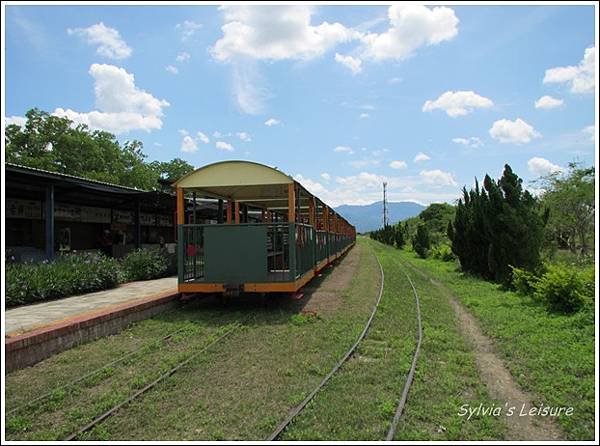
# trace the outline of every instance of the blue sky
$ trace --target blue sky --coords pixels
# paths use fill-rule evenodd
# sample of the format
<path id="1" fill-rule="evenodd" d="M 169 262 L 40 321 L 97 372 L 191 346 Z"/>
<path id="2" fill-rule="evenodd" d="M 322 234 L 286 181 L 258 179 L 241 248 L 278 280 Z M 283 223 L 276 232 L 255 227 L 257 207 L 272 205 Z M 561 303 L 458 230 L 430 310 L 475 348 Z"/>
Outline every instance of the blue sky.
<path id="1" fill-rule="evenodd" d="M 506 162 L 526 181 L 565 167 L 573 159 L 595 165 L 595 12 L 593 6 L 289 6 L 271 7 L 249 6 L 5 6 L 5 121 L 18 123 L 28 109 L 35 107 L 117 133 L 119 140 L 140 139 L 150 160 L 168 160 L 179 156 L 197 167 L 223 159 L 247 159 L 272 165 L 292 175 L 329 204 L 365 204 L 381 199 L 381 181 L 388 181 L 391 201 L 411 200 L 423 203 L 454 200 L 462 188 L 487 173 L 498 178 Z"/>

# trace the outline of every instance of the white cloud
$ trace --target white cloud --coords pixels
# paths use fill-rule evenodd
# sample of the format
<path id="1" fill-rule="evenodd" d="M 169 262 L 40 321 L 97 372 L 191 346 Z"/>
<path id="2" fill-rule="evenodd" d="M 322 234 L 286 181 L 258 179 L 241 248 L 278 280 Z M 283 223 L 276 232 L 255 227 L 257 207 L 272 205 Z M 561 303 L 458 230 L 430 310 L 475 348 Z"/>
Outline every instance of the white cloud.
<path id="1" fill-rule="evenodd" d="M 396 84 L 402 82 L 402 78 L 398 77 L 393 77 L 388 80 L 389 85 L 390 84 Z"/>
<path id="2" fill-rule="evenodd" d="M 390 162 L 389 166 L 394 169 L 403 169 L 407 168 L 407 164 L 405 161 L 401 160 L 396 160 L 391 162 Z"/>
<path id="3" fill-rule="evenodd" d="M 187 135 L 183 137 L 183 138 L 180 150 L 183 152 L 190 153 L 196 152 L 198 149 L 196 141 L 191 137 L 191 136 Z"/>
<path id="4" fill-rule="evenodd" d="M 180 52 L 176 57 L 176 61 L 179 62 L 184 62 L 190 59 L 191 57 L 191 55 L 189 53 L 185 52 Z"/>
<path id="5" fill-rule="evenodd" d="M 195 21 L 186 20 L 185 21 L 176 25 L 176 29 L 180 32 L 182 41 L 185 41 L 191 38 L 196 32 L 198 29 L 202 28 L 202 24 L 194 22 Z"/>
<path id="6" fill-rule="evenodd" d="M 344 177 L 336 177 L 335 182 L 325 183 L 316 182 L 297 173 L 294 178 L 329 205 L 336 206 L 343 204 L 350 204 L 363 205 L 382 200 L 382 182 L 386 181 L 388 185 L 388 200 L 393 201 L 410 201 L 424 203 L 451 201 L 459 197 L 460 192 L 454 184 L 446 187 L 435 182 L 429 183 L 420 175 L 412 176 L 383 176 L 363 171 L 358 174 Z M 449 187 L 450 191 L 444 190 Z"/>
<path id="7" fill-rule="evenodd" d="M 437 186 L 456 186 L 457 184 L 453 177 L 451 173 L 442 171 L 438 169 L 433 170 L 422 170 L 419 175 L 423 179 L 425 183 Z"/>
<path id="8" fill-rule="evenodd" d="M 547 95 L 545 95 L 536 100 L 534 104 L 536 109 L 552 109 L 563 105 L 564 101 L 560 99 L 557 99 Z"/>
<path id="9" fill-rule="evenodd" d="M 422 152 L 418 152 L 413 160 L 414 163 L 422 162 L 423 161 L 427 161 L 431 159 L 429 156 Z"/>
<path id="10" fill-rule="evenodd" d="M 372 159 L 364 159 L 360 160 L 357 160 L 351 161 L 348 163 L 351 167 L 356 168 L 364 168 L 368 166 L 376 166 L 380 165 L 380 160 Z"/>
<path id="11" fill-rule="evenodd" d="M 369 117 L 370 115 L 367 113 L 361 113 L 359 116 L 360 119 L 365 119 Z"/>
<path id="12" fill-rule="evenodd" d="M 589 136 L 589 140 L 592 142 L 595 142 L 595 125 L 592 125 L 588 126 L 583 129 L 582 130 L 583 133 Z"/>
<path id="13" fill-rule="evenodd" d="M 269 96 L 268 90 L 261 86 L 261 78 L 257 69 L 254 63 L 247 61 L 239 61 L 237 60 L 232 63 L 232 79 L 233 95 L 241 111 L 247 114 L 256 115 L 263 113 L 265 107 L 265 103 Z"/>
<path id="14" fill-rule="evenodd" d="M 574 93 L 593 93 L 595 89 L 595 66 L 596 58 L 595 45 L 585 49 L 584 57 L 580 62 L 578 66 L 566 66 L 547 69 L 542 83 L 566 83 L 570 85 L 570 91 Z"/>
<path id="15" fill-rule="evenodd" d="M 359 74 L 362 70 L 362 62 L 360 59 L 349 56 L 336 53 L 335 56 L 335 61 L 339 62 L 350 70 L 354 74 Z"/>
<path id="16" fill-rule="evenodd" d="M 414 54 L 415 50 L 424 45 L 434 45 L 453 38 L 457 35 L 459 21 L 452 9 L 445 7 L 437 7 L 431 8 L 421 5 L 393 5 L 388 8 L 389 29 L 385 32 L 380 34 L 374 33 L 368 33 L 361 38 L 364 45 L 362 57 L 378 60 L 389 59 L 404 59 Z"/>
<path id="17" fill-rule="evenodd" d="M 240 140 L 247 142 L 251 142 L 252 141 L 251 137 L 248 133 L 244 132 L 237 132 L 236 134 Z"/>
<path id="18" fill-rule="evenodd" d="M 314 7 L 308 5 L 272 6 L 238 6 L 229 5 L 219 7 L 224 15 L 223 35 L 210 50 L 215 58 L 222 61 L 226 61 L 240 56 L 253 59 L 279 60 L 288 59 L 310 59 L 321 55 L 341 42 L 347 42 L 360 36 L 358 32 L 347 28 L 341 24 L 324 22 L 316 26 L 311 24 L 311 17 L 314 13 Z"/>
<path id="19" fill-rule="evenodd" d="M 331 180 L 331 177 L 329 173 L 325 172 L 323 172 L 322 174 L 321 172 L 321 176 L 326 182 L 327 180 L 327 182 Z"/>
<path id="20" fill-rule="evenodd" d="M 234 151 L 234 147 L 230 144 L 223 141 L 217 141 L 216 144 L 216 148 L 221 150 L 230 151 Z"/>
<path id="21" fill-rule="evenodd" d="M 264 124 L 269 127 L 280 124 L 280 122 L 278 119 L 274 118 L 271 118 L 266 121 L 265 122 Z"/>
<path id="22" fill-rule="evenodd" d="M 464 138 L 460 137 L 458 138 L 453 138 L 452 140 L 454 143 L 463 145 L 468 147 L 475 148 L 482 147 L 483 143 L 480 138 L 476 137 L 472 137 Z"/>
<path id="23" fill-rule="evenodd" d="M 364 104 L 359 107 L 359 108 L 363 110 L 373 111 L 377 108 L 371 104 Z"/>
<path id="24" fill-rule="evenodd" d="M 197 134 L 197 139 L 202 142 L 202 143 L 207 144 L 210 142 L 209 138 L 202 132 L 198 131 Z"/>
<path id="25" fill-rule="evenodd" d="M 183 136 L 189 135 L 189 132 L 185 129 L 180 129 L 179 128 L 178 133 Z"/>
<path id="26" fill-rule="evenodd" d="M 168 65 L 165 67 L 166 71 L 167 71 L 172 74 L 178 74 L 178 68 L 172 65 Z"/>
<path id="27" fill-rule="evenodd" d="M 131 55 L 132 51 L 122 38 L 117 30 L 106 26 L 101 22 L 86 28 L 67 29 L 68 35 L 74 35 L 84 38 L 89 45 L 98 45 L 96 52 L 100 55 L 109 58 L 118 60 L 127 58 Z"/>
<path id="28" fill-rule="evenodd" d="M 14 124 L 20 127 L 25 127 L 26 123 L 27 123 L 27 119 L 26 117 L 16 116 L 11 116 L 9 117 L 5 117 L 5 124 L 6 126 Z"/>
<path id="29" fill-rule="evenodd" d="M 435 100 L 429 100 L 425 102 L 422 108 L 423 113 L 438 109 L 444 110 L 448 116 L 453 117 L 463 116 L 472 112 L 476 108 L 488 108 L 493 106 L 493 102 L 488 98 L 479 95 L 472 91 L 447 91 L 440 96 Z"/>
<path id="30" fill-rule="evenodd" d="M 537 176 L 544 176 L 552 173 L 565 171 L 561 166 L 552 163 L 548 160 L 540 157 L 534 157 L 529 160 L 527 164 L 529 171 L 533 174 Z"/>
<path id="31" fill-rule="evenodd" d="M 134 75 L 121 68 L 112 65 L 100 64 L 93 64 L 90 68 L 89 73 L 94 79 L 95 86 L 94 88 L 97 110 L 83 113 L 67 109 L 57 108 L 52 114 L 69 118 L 76 124 L 86 124 L 92 129 L 100 129 L 119 134 L 134 130 L 142 130 L 149 131 L 162 128 L 163 108 L 170 105 L 167 101 L 158 99 L 136 86 Z"/>
<path id="32" fill-rule="evenodd" d="M 518 117 L 514 122 L 506 119 L 495 121 L 489 131 L 490 136 L 502 143 L 510 143 L 521 144 L 530 142 L 532 139 L 541 137 L 540 133 L 536 131 L 533 127 Z"/>
<path id="33" fill-rule="evenodd" d="M 340 153 L 344 153 L 353 154 L 354 152 L 352 148 L 347 146 L 337 146 L 332 150 L 335 152 Z"/>

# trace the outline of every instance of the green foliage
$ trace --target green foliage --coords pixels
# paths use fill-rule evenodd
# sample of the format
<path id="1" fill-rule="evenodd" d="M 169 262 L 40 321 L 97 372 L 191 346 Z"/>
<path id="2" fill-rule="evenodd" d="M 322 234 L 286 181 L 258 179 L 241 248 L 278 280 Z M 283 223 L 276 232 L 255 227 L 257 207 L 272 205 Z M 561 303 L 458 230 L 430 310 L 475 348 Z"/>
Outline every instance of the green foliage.
<path id="1" fill-rule="evenodd" d="M 401 250 L 404 246 L 407 240 L 406 233 L 406 227 L 400 222 L 395 225 L 388 225 L 376 231 L 372 231 L 369 235 L 371 239 L 376 240 L 380 242 L 391 246 L 395 246 Z"/>
<path id="2" fill-rule="evenodd" d="M 588 299 L 593 298 L 593 294 L 588 294 L 590 286 L 585 281 L 585 276 L 580 273 L 577 269 L 563 265 L 551 265 L 546 273 L 542 275 L 535 285 L 535 298 L 547 304 L 551 309 L 561 311 L 568 313 L 574 312 L 582 308 Z"/>
<path id="3" fill-rule="evenodd" d="M 420 221 L 425 223 L 430 235 L 432 245 L 438 245 L 446 242 L 447 240 L 446 229 L 450 221 L 452 221 L 455 215 L 456 207 L 446 203 L 433 203 L 423 210 L 418 217 Z"/>
<path id="4" fill-rule="evenodd" d="M 570 163 L 567 173 L 557 172 L 540 179 L 544 191 L 541 198 L 543 205 L 549 209 L 549 218 L 547 232 L 550 242 L 558 248 L 568 249 L 574 253 L 579 250 L 581 255 L 587 255 L 594 240 L 595 194 L 595 167 L 585 168 L 576 163 Z"/>
<path id="5" fill-rule="evenodd" d="M 512 284 L 516 291 L 520 294 L 524 296 L 529 295 L 533 295 L 535 291 L 535 287 L 539 279 L 538 275 L 532 272 L 523 269 L 512 267 Z"/>
<path id="6" fill-rule="evenodd" d="M 122 260 L 122 267 L 128 281 L 149 280 L 163 277 L 167 274 L 168 264 L 168 258 L 162 250 L 158 249 L 138 249 L 127 254 Z"/>
<path id="7" fill-rule="evenodd" d="M 117 286 L 122 278 L 118 261 L 100 254 L 90 253 L 81 254 L 74 253 L 59 256 L 56 260 L 50 262 L 17 264 L 11 263 L 6 263 L 6 303 L 7 307 L 44 300 L 86 293 L 111 288 Z"/>
<path id="8" fill-rule="evenodd" d="M 143 151 L 143 144 L 139 141 L 128 141 L 121 145 L 113 134 L 103 131 L 91 130 L 85 125 L 75 125 L 68 119 L 55 116 L 35 108 L 26 113 L 27 121 L 24 127 L 12 124 L 6 127 L 5 135 L 6 153 L 6 161 L 31 167 L 132 187 L 149 190 L 158 189 L 158 178 L 176 179 L 194 168 L 186 162 L 177 158 L 169 162 L 145 162 L 146 156 Z"/>
<path id="9" fill-rule="evenodd" d="M 430 237 L 428 227 L 424 224 L 422 224 L 417 227 L 416 233 L 412 240 L 412 247 L 415 252 L 422 258 L 426 258 L 428 256 L 431 245 Z"/>
<path id="10" fill-rule="evenodd" d="M 482 190 L 476 180 L 475 188 L 468 191 L 463 188 L 463 198 L 458 201 L 454 222 L 448 225 L 447 234 L 452 243 L 452 250 L 458 258 L 463 270 L 477 274 L 487 279 L 509 284 L 511 280 L 511 266 L 533 270 L 540 266 L 540 252 L 544 236 L 544 227 L 548 217 L 536 199 L 527 191 L 522 189 L 522 181 L 512 170 L 509 165 L 505 165 L 503 176 L 496 182 L 486 174 Z"/>
<path id="11" fill-rule="evenodd" d="M 433 258 L 448 262 L 455 260 L 455 257 L 452 251 L 451 247 L 446 244 L 443 244 L 438 246 L 434 246 L 431 250 L 431 255 Z"/>
<path id="12" fill-rule="evenodd" d="M 586 307 L 593 313 L 594 281 L 594 266 L 583 269 L 575 266 L 562 263 L 546 264 L 544 269 L 534 273 L 523 269 L 513 268 L 513 277 L 512 284 L 519 294 L 532 296 L 537 300 L 547 305 L 551 310 L 568 313 L 576 312 Z"/>

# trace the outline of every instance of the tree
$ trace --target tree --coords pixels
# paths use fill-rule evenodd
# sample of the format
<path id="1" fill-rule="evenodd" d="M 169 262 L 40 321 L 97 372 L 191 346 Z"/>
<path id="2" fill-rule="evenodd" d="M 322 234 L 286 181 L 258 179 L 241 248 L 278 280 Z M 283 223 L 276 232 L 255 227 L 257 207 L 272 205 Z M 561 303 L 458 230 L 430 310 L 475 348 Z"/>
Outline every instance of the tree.
<path id="1" fill-rule="evenodd" d="M 76 125 L 68 119 L 55 116 L 35 108 L 26 113 L 27 121 L 23 127 L 14 124 L 7 126 L 5 131 L 6 161 L 31 167 L 88 178 L 141 189 L 150 190 L 159 188 L 158 179 L 165 176 L 169 178 L 181 176 L 180 173 L 187 173 L 193 167 L 180 159 L 175 159 L 169 162 L 159 162 L 147 163 L 142 142 L 134 140 L 120 144 L 114 135 L 108 132 L 97 130 L 91 130 L 83 124 Z"/>
<path id="2" fill-rule="evenodd" d="M 419 219 L 426 224 L 430 235 L 432 245 L 438 245 L 445 241 L 446 237 L 446 229 L 449 221 L 453 220 L 455 213 L 455 207 L 447 203 L 432 203 L 419 214 Z"/>
<path id="3" fill-rule="evenodd" d="M 431 246 L 429 231 L 426 224 L 421 223 L 417 228 L 416 234 L 412 240 L 412 245 L 413 249 L 420 257 L 425 258 L 427 257 Z"/>
<path id="4" fill-rule="evenodd" d="M 463 187 L 463 198 L 458 201 L 454 222 L 448 225 L 447 233 L 452 242 L 452 250 L 460 261 L 462 269 L 505 284 L 509 283 L 511 278 L 511 266 L 531 270 L 538 268 L 540 261 L 540 251 L 544 235 L 544 229 L 548 214 L 534 197 L 527 191 L 522 189 L 522 181 L 512 170 L 509 165 L 505 165 L 503 176 L 496 182 L 487 175 L 484 179 L 484 186 L 481 190 L 476 179 L 475 188 L 468 191 Z"/>
<path id="5" fill-rule="evenodd" d="M 589 252 L 589 241 L 594 239 L 595 197 L 595 167 L 586 168 L 577 163 L 570 163 L 568 171 L 564 173 L 557 172 L 541 178 L 542 187 L 541 202 L 549 209 L 548 234 L 552 242 L 561 248 L 566 248 L 575 253 L 578 249 L 583 256 Z"/>
<path id="6" fill-rule="evenodd" d="M 405 230 L 404 225 L 400 222 L 398 222 L 394 227 L 394 239 L 396 246 L 398 249 L 402 249 L 404 247 L 406 239 L 405 238 Z"/>

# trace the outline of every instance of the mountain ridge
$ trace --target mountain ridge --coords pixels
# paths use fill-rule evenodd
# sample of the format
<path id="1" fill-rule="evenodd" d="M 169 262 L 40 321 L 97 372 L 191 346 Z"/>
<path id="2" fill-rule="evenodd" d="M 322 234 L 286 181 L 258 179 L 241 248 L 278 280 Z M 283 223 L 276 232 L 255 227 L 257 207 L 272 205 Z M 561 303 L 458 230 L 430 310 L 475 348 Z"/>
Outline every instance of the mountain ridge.
<path id="1" fill-rule="evenodd" d="M 383 202 L 379 201 L 366 205 L 340 205 L 334 209 L 356 227 L 357 232 L 362 233 L 378 229 L 382 226 Z M 418 215 L 426 206 L 414 202 L 404 201 L 399 202 L 388 202 L 388 220 L 390 224 L 394 224 L 402 220 Z"/>

